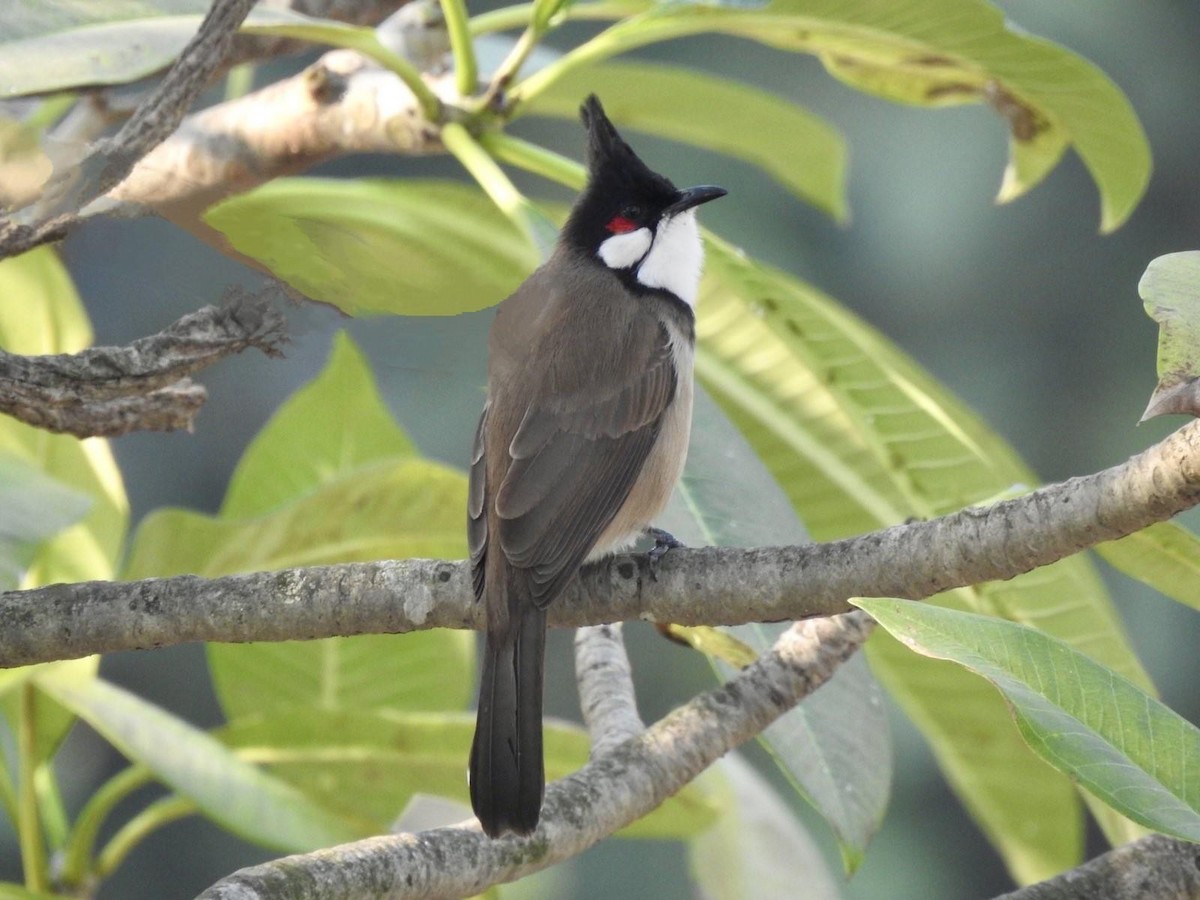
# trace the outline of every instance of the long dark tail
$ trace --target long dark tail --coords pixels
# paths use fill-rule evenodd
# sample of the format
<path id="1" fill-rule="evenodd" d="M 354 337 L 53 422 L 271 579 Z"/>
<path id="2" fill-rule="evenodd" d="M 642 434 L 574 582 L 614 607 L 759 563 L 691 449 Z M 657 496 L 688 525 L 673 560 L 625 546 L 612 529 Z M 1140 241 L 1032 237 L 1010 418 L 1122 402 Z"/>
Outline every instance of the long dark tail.
<path id="1" fill-rule="evenodd" d="M 546 620 L 544 612 L 525 599 L 509 604 L 508 628 L 488 632 L 483 661 L 476 730 L 470 758 L 469 784 L 473 809 L 488 836 L 496 837 L 507 831 L 529 835 L 537 826 L 543 797 L 544 775 L 542 736 L 542 701 Z"/>

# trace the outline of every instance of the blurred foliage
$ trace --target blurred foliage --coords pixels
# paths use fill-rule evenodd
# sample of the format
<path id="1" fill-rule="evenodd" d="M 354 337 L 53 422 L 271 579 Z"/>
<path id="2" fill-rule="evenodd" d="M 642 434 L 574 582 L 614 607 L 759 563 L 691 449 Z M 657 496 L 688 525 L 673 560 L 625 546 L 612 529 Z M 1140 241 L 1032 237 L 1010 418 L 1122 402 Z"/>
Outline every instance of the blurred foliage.
<path id="1" fill-rule="evenodd" d="M 680 36 L 716 33 L 815 56 L 833 76 L 863 92 L 923 108 L 982 103 L 998 113 L 1009 134 L 1009 160 L 999 200 L 1012 200 L 1041 182 L 1071 147 L 1099 189 L 1102 231 L 1124 223 L 1145 191 L 1151 165 L 1146 137 L 1127 100 L 1104 74 L 1078 56 L 1012 26 L 983 0 L 774 0 L 762 5 L 540 0 L 458 21 L 461 4 L 445 3 L 465 95 L 443 141 L 479 187 L 428 180 L 281 179 L 210 208 L 204 218 L 236 247 L 306 294 L 351 314 L 446 316 L 490 306 L 516 285 L 545 251 L 552 221 L 497 163 L 577 187 L 579 166 L 503 131 L 516 116 L 571 117 L 582 94 L 600 88 L 617 123 L 751 163 L 793 195 L 840 221 L 847 215 L 844 141 L 828 123 L 784 97 L 716 75 L 609 57 Z M 0 706 L 14 736 L 14 753 L 0 757 L 0 805 L 19 831 L 26 886 L 2 891 L 30 896 L 106 878 L 142 838 L 178 817 L 198 811 L 248 841 L 296 850 L 384 830 L 418 791 L 462 797 L 474 648 L 470 634 L 429 633 L 208 648 L 209 673 L 227 723 L 212 734 L 99 677 L 94 659 L 0 672 Z M 1200 799 L 1185 764 L 1196 756 L 1196 730 L 1160 704 L 1089 561 L 1075 557 L 1010 582 L 954 591 L 927 605 L 864 602 L 902 643 L 879 633 L 868 648 L 874 673 L 931 745 L 946 777 L 1019 882 L 1035 881 L 1074 865 L 1082 855 L 1081 795 L 1113 843 L 1140 832 L 1122 817 L 1195 839 Z M 892 343 L 819 291 L 710 235 L 698 330 L 697 377 L 712 395 L 680 495 L 699 543 L 730 544 L 826 539 L 961 508 L 1035 481 L 1013 450 Z M 167 508 L 144 518 L 128 550 L 125 577 L 220 573 L 386 557 L 463 555 L 463 474 L 422 457 L 385 408 L 363 356 L 341 336 L 323 373 L 284 403 L 243 454 L 218 516 Z M 113 576 L 129 517 L 123 487 L 106 442 L 51 436 L 7 420 L 0 424 L 0 495 L 37 513 L 0 524 L 0 574 L 24 586 Z M 22 7 L 0 41 L 0 96 L 129 83 L 163 68 L 195 28 L 202 0 L 145 0 L 137 5 L 63 2 Z M 861 861 L 889 798 L 891 752 L 870 673 L 858 665 L 763 736 L 791 784 L 834 827 L 848 870 Z M 773 789 L 737 766 L 705 776 L 625 834 L 688 840 L 694 878 L 714 897 L 763 896 L 814 875 L 805 833 Z M 72 352 L 90 342 L 88 320 L 56 255 L 46 248 L 0 264 L 0 342 L 12 353 Z M 1195 535 L 1163 525 L 1103 550 L 1124 571 L 1194 606 Z M 134 762 L 99 788 L 73 819 L 65 812 L 52 762 L 76 715 Z M 264 13 L 247 30 L 297 36 L 367 52 L 414 87 L 430 113 L 437 102 L 371 30 L 289 14 Z M 471 34 L 524 29 L 496 70 L 516 77 L 499 104 L 492 85 L 475 86 Z M 586 738 L 577 727 L 553 724 L 546 735 L 549 774 L 564 775 L 586 761 Z M 544 37 L 569 21 L 613 22 L 537 68 L 530 54 Z M 147 804 L 102 844 L 97 838 L 152 777 L 173 793 Z M 752 626 L 735 632 L 740 647 L 765 648 L 773 631 Z M 28 157 L 33 134 L 22 126 L 6 133 Z M 718 474 L 732 467 L 744 474 L 734 497 Z M 48 851 L 62 851 L 61 885 L 52 883 Z M 65 109 L 61 96 L 43 106 L 43 127 Z M 838 896 L 822 870 L 815 896 Z M 963 663 L 952 670 L 917 653 Z"/>

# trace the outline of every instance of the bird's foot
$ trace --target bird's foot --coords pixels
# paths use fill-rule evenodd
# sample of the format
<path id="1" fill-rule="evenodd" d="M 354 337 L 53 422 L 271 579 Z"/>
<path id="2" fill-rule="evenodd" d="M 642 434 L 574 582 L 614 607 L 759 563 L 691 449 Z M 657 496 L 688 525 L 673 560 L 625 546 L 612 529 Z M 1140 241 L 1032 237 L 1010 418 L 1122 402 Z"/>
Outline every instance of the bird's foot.
<path id="1" fill-rule="evenodd" d="M 663 529 L 655 527 L 648 527 L 645 533 L 654 539 L 655 545 L 648 552 L 651 576 L 656 579 L 656 571 L 661 560 L 670 550 L 687 546 L 669 532 Z"/>

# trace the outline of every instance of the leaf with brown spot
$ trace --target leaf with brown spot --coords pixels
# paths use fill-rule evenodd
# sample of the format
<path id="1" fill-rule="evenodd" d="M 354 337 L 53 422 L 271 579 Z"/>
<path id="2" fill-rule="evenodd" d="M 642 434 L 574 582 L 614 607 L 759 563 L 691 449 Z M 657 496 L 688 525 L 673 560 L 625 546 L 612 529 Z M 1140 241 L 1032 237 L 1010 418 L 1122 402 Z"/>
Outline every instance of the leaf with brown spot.
<path id="1" fill-rule="evenodd" d="M 1200 251 L 1187 251 L 1161 256 L 1151 262 L 1138 285 L 1148 315 L 1159 324 L 1157 364 L 1158 382 L 1140 422 L 1165 414 L 1177 413 L 1195 416 L 1200 408 L 1200 387 L 1196 384 L 1200 366 Z"/>

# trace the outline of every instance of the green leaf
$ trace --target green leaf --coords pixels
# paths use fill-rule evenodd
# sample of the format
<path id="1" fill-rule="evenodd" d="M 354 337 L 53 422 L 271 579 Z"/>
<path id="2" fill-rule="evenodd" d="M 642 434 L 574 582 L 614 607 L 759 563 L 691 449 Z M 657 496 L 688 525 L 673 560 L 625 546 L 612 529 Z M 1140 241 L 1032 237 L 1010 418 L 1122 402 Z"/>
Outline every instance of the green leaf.
<path id="1" fill-rule="evenodd" d="M 1011 136 L 1011 158 L 999 199 L 1010 200 L 1035 186 L 1069 145 L 1078 152 L 1101 193 L 1101 231 L 1110 232 L 1126 220 L 1145 191 L 1150 172 L 1150 151 L 1144 132 L 1127 99 L 1103 73 L 1088 62 L 1051 43 L 1008 27 L 1001 11 L 982 0 L 776 0 L 759 9 L 634 2 L 614 8 L 613 15 L 630 16 L 514 87 L 511 98 L 523 101 L 537 96 L 568 71 L 643 45 L 693 34 L 715 32 L 756 40 L 779 49 L 815 54 L 834 76 L 859 89 L 894 101 L 929 106 L 987 102 L 1006 120 Z"/>
<path id="2" fill-rule="evenodd" d="M 54 895 L 31 891 L 18 884 L 4 882 L 0 884 L 0 900 L 61 900 L 61 895 L 55 894 Z"/>
<path id="3" fill-rule="evenodd" d="M 350 314 L 450 315 L 487 308 L 509 294 L 538 263 L 537 251 L 480 190 L 445 181 L 278 179 L 217 204 L 205 214 L 205 222 L 224 233 L 238 251 L 256 259 L 289 284 L 314 299 L 331 303 Z"/>
<path id="4" fill-rule="evenodd" d="M 1116 541 L 1103 543 L 1095 547 L 1096 552 L 1107 562 L 1119 571 L 1148 585 L 1174 600 L 1200 610 L 1200 538 L 1184 528 L 1172 522 L 1161 522 Z"/>
<path id="5" fill-rule="evenodd" d="M 707 274 L 698 311 L 697 373 L 779 482 L 815 537 L 826 540 L 893 524 L 912 516 L 927 518 L 985 501 L 1017 484 L 1034 480 L 1011 449 L 882 336 L 814 290 L 769 267 L 750 263 L 726 245 L 710 240 Z M 1074 865 L 1082 848 L 1078 808 L 1068 795 L 1069 781 L 1034 760 L 991 691 L 969 676 L 953 687 L 954 704 L 947 702 L 938 680 L 913 654 L 889 651 L 888 640 L 876 638 L 867 647 L 876 674 L 922 730 L 956 792 L 993 841 L 1019 881 L 1035 881 Z M 1105 664 L 1144 685 L 1148 684 L 1101 583 L 1084 557 L 1076 557 L 1001 584 L 989 584 L 944 595 L 941 602 L 1026 622 L 1084 647 Z M 1127 827 L 1101 806 L 1102 825 L 1115 841 L 1129 836 Z M 1030 807 L 1028 796 L 1057 798 L 1045 811 Z"/>
<path id="6" fill-rule="evenodd" d="M 82 517 L 91 504 L 90 499 L 42 472 L 22 459 L 0 450 L 0 590 L 15 590 L 40 543 Z"/>
<path id="7" fill-rule="evenodd" d="M 1037 630 L 997 619 L 896 600 L 861 600 L 855 602 L 908 647 L 927 656 L 954 661 L 991 681 L 1005 696 L 1024 738 L 1042 758 L 1080 783 L 1084 788 L 1128 817 L 1152 829 L 1191 841 L 1200 841 L 1200 730 L 1133 684 L 1068 645 Z"/>
<path id="8" fill-rule="evenodd" d="M 6 417 L 0 417 L 0 451 L 27 463 L 63 485 L 91 499 L 92 505 L 86 517 L 42 545 L 25 575 L 23 586 L 112 578 L 128 524 L 128 508 L 122 481 L 106 440 L 96 438 L 81 440 L 71 436 L 50 434 Z M 78 352 L 91 343 L 91 327 L 67 272 L 52 249 L 45 247 L 0 262 L 0 311 L 0 345 L 10 352 L 32 355 Z"/>
<path id="9" fill-rule="evenodd" d="M 759 738 L 794 787 L 826 820 L 837 835 L 847 869 L 853 871 L 861 861 L 869 841 L 880 826 L 891 790 L 892 750 L 882 695 L 861 658 L 842 666 L 830 682 L 764 731 Z M 810 540 L 778 483 L 702 387 L 696 393 L 691 443 L 684 475 L 661 524 L 691 545 L 756 546 L 803 543 Z M 714 632 L 758 654 L 767 650 L 789 623 L 746 625 Z M 714 665 L 719 677 L 728 678 L 733 672 L 727 665 Z"/>
<path id="10" fill-rule="evenodd" d="M 411 557 L 440 558 L 465 556 L 465 537 L 462 521 L 466 488 L 462 474 L 417 458 L 378 462 L 335 478 L 299 499 L 257 518 L 238 520 L 217 519 L 181 510 L 162 510 L 146 517 L 136 535 L 126 577 L 139 578 L 191 572 L 207 576 L 342 562 Z M 421 709 L 453 708 L 465 704 L 472 688 L 474 637 L 469 633 L 442 629 L 397 636 L 368 636 L 307 642 L 209 646 L 210 667 L 219 698 L 229 718 L 300 704 L 332 709 L 374 707 Z"/>
<path id="11" fill-rule="evenodd" d="M 335 336 L 328 362 L 317 378 L 299 389 L 281 405 L 244 452 L 232 476 L 220 513 L 226 520 L 262 514 L 302 496 L 359 467 L 388 458 L 416 456 L 415 446 L 393 419 L 381 396 L 366 360 L 349 335 L 341 331 Z"/>
<path id="12" fill-rule="evenodd" d="M 689 869 L 706 897 L 716 900 L 789 900 L 798 896 L 797 885 L 803 885 L 804 900 L 836 900 L 841 894 L 835 881 L 827 870 L 820 852 L 791 811 L 764 779 L 736 753 L 719 760 L 718 766 L 701 777 L 716 785 L 724 782 L 721 793 L 723 812 L 714 825 L 691 840 L 688 845 Z"/>
<path id="13" fill-rule="evenodd" d="M 466 801 L 466 780 L 463 773 L 475 724 L 472 714 L 398 712 L 393 710 L 353 711 L 297 707 L 261 718 L 234 721 L 219 732 L 220 738 L 243 758 L 267 766 L 277 777 L 295 786 L 314 801 L 352 822 L 362 836 L 386 832 L 415 793 L 432 793 Z M 705 790 L 689 786 L 649 816 L 620 833 L 625 837 L 679 838 L 694 835 L 716 817 Z M 579 727 L 549 720 L 544 731 L 547 780 L 564 777 L 587 763 L 589 741 Z"/>
<path id="14" fill-rule="evenodd" d="M 124 577 L 132 579 L 190 573 L 208 576 L 343 562 L 413 557 L 436 558 L 465 556 L 465 535 L 461 520 L 466 501 L 466 484 L 462 474 L 438 464 L 416 459 L 383 460 L 332 480 L 305 496 L 266 515 L 242 520 L 227 520 L 176 509 L 159 510 L 145 517 L 138 531 Z"/>
<path id="15" fill-rule="evenodd" d="M 30 680 L 35 679 L 43 673 L 52 672 L 60 680 L 82 685 L 88 683 L 97 677 L 99 666 L 99 655 L 84 658 L 4 670 L 5 679 L 0 681 L 0 713 L 8 722 L 12 732 L 16 733 L 20 707 L 20 693 L 11 689 Z M 34 697 L 35 720 L 34 734 L 37 750 L 35 764 L 52 759 L 74 723 L 74 715 L 57 703 L 52 696 L 39 690 Z"/>
<path id="16" fill-rule="evenodd" d="M 99 678 L 83 684 L 60 681 L 52 672 L 39 676 L 39 686 L 89 724 L 131 760 L 143 763 L 175 791 L 193 800 L 206 815 L 228 830 L 248 840 L 282 850 L 305 851 L 344 842 L 358 836 L 349 825 L 312 803 L 299 791 L 238 758 L 215 739 L 159 707 Z"/>
<path id="17" fill-rule="evenodd" d="M 1139 289 L 1147 314 L 1159 324 L 1157 366 L 1158 382 L 1141 421 L 1169 413 L 1200 414 L 1197 379 L 1200 368 L 1200 251 L 1186 251 L 1158 257 L 1150 263 L 1139 284 Z"/>
<path id="18" fill-rule="evenodd" d="M 622 126 L 709 149 L 759 167 L 798 197 L 818 207 L 840 222 L 847 220 L 845 189 L 846 149 L 841 135 L 820 117 L 766 91 L 694 70 L 645 62 L 597 64 L 567 72 L 522 110 L 532 114 L 576 120 L 580 98 L 602 84 L 608 115 Z"/>

